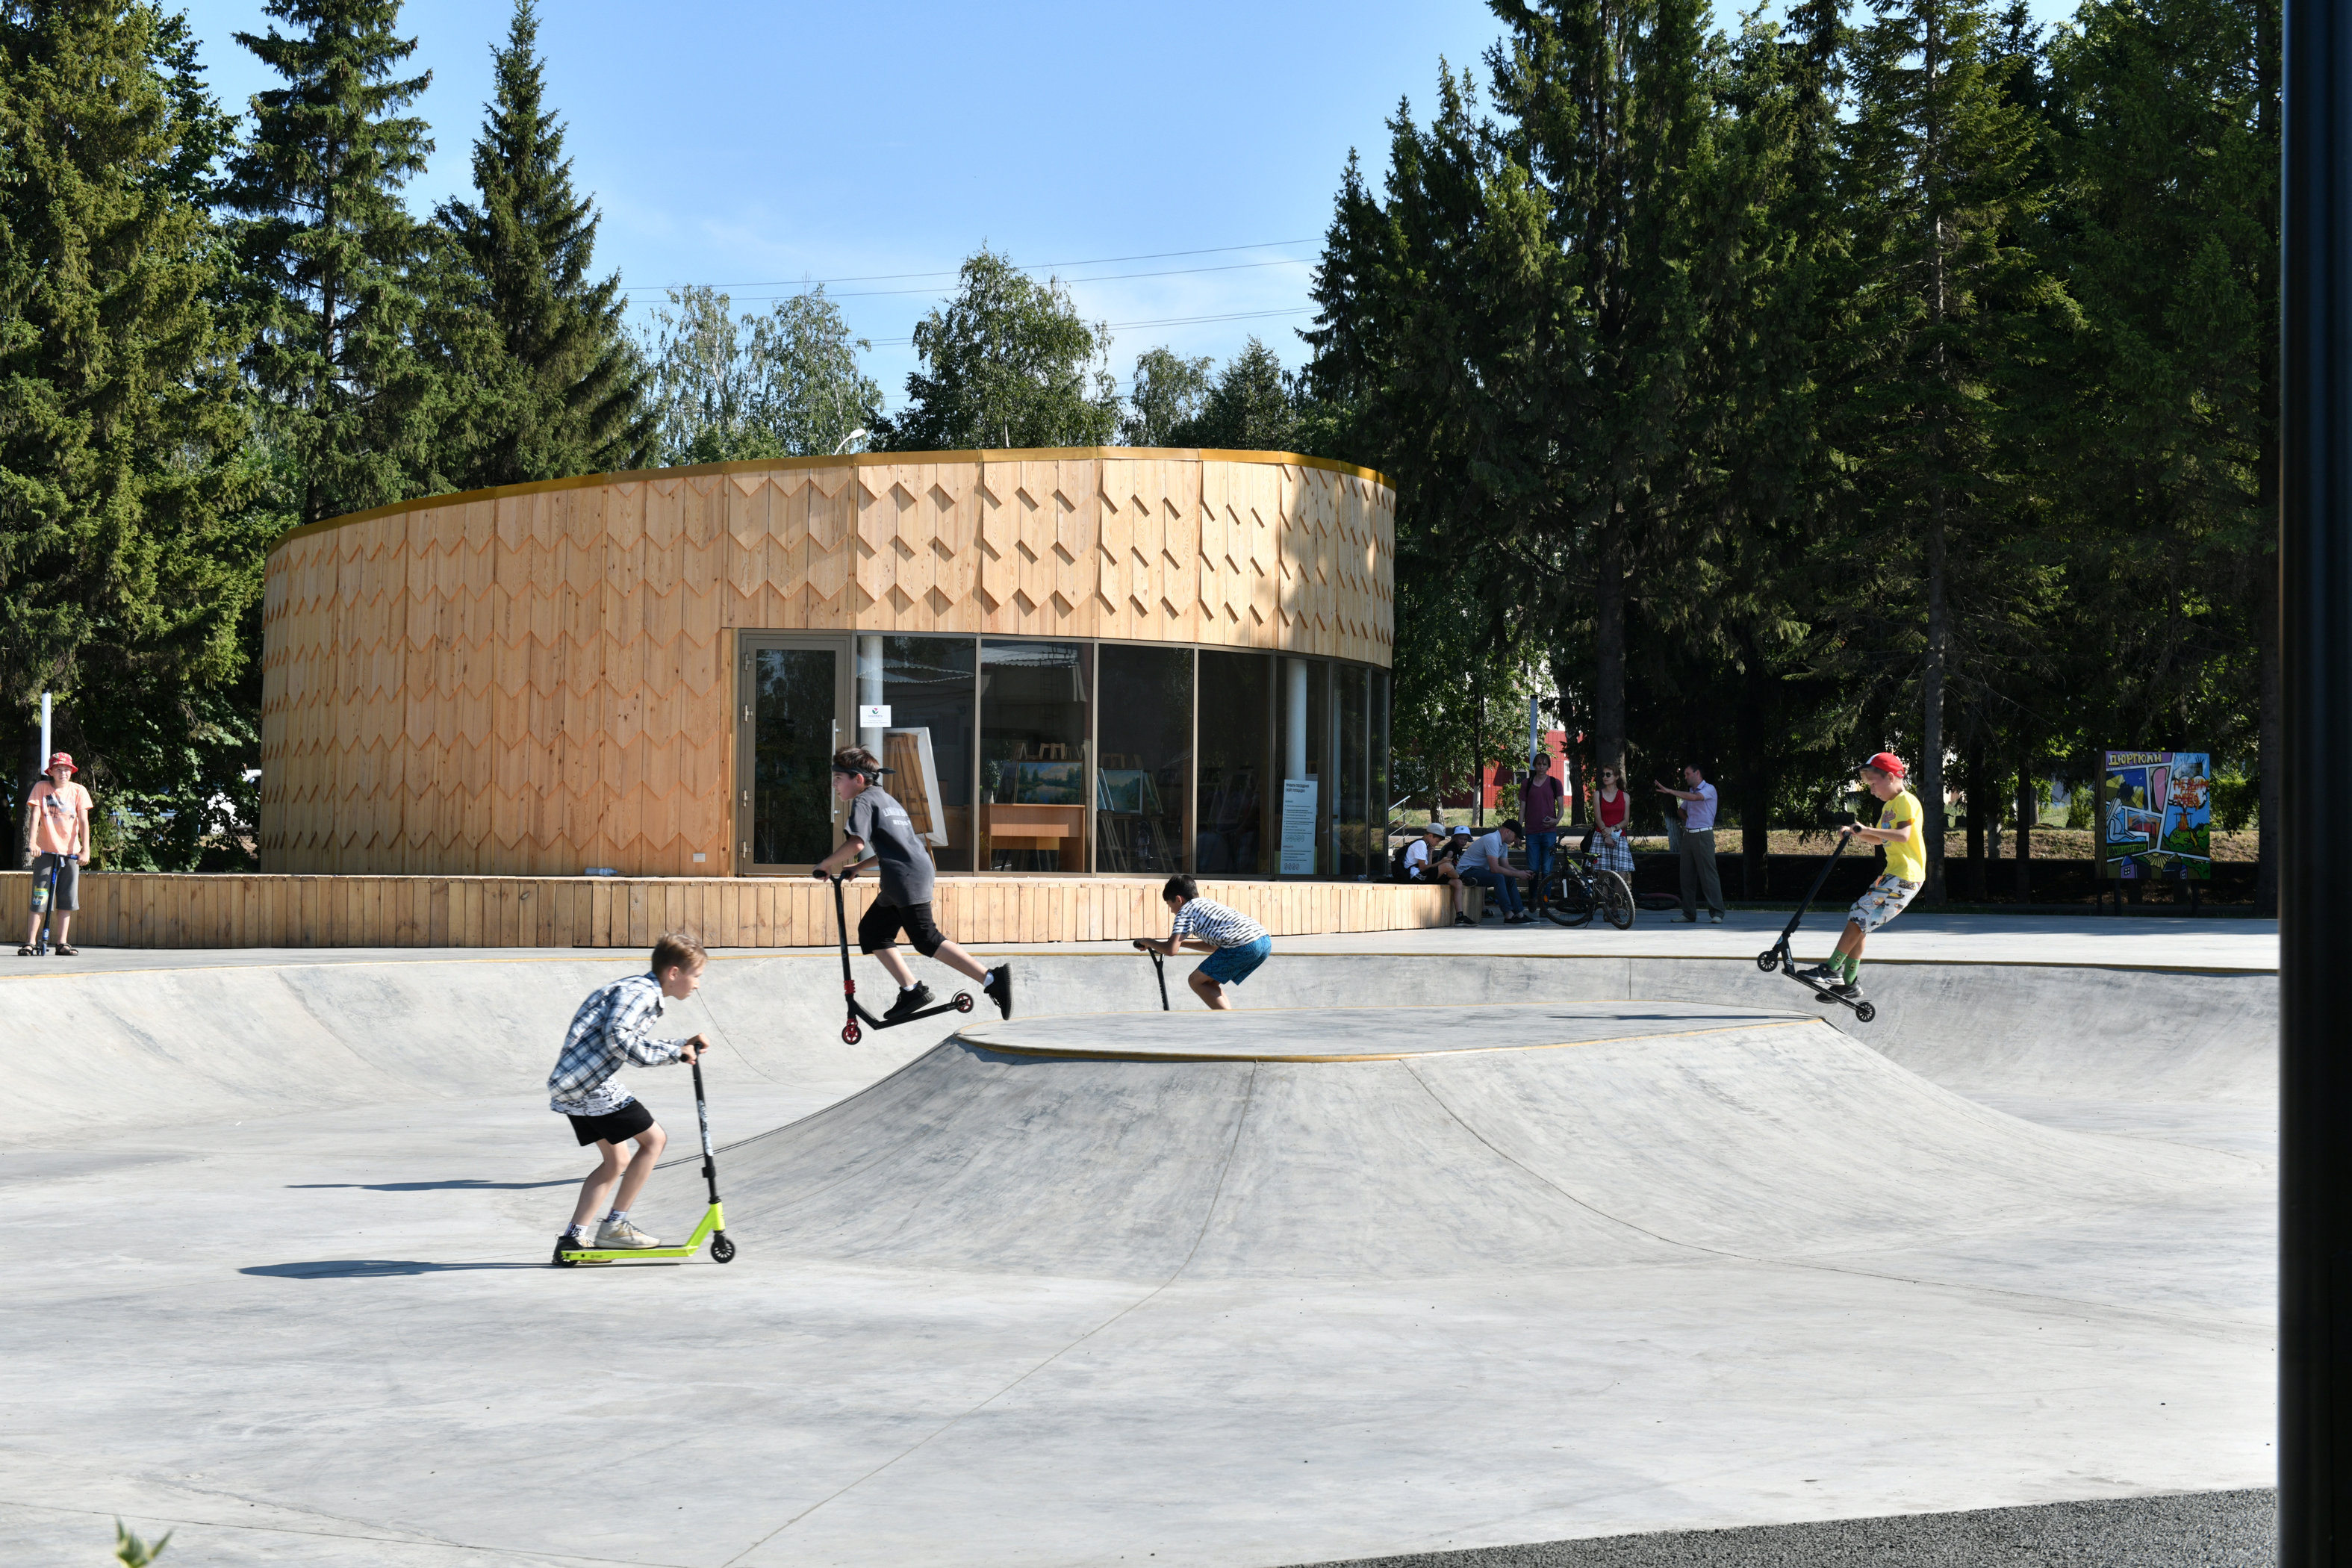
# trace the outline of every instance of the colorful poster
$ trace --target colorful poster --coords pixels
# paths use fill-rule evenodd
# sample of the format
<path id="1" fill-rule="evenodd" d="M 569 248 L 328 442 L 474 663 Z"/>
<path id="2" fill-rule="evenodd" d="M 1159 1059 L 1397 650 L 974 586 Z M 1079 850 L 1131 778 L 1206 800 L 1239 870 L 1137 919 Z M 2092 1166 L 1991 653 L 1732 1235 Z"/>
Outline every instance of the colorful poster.
<path id="1" fill-rule="evenodd" d="M 2104 878 L 2128 879 L 2161 878 L 2210 880 L 2211 768 L 2210 752 L 2108 751 L 2103 753 L 2104 767 L 2099 800 L 2099 874 Z"/>

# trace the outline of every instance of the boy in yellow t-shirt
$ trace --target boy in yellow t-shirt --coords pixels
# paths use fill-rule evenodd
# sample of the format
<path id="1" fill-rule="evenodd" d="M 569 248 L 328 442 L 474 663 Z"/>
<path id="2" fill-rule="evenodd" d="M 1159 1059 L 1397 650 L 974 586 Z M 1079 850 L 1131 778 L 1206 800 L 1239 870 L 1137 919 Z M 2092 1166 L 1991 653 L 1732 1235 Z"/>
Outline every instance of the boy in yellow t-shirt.
<path id="1" fill-rule="evenodd" d="M 1841 831 L 1885 848 L 1885 869 L 1854 904 L 1831 959 L 1800 973 L 1804 978 L 1831 986 L 1840 995 L 1856 1003 L 1864 999 L 1858 979 L 1860 960 L 1867 934 L 1901 913 L 1925 880 L 1924 819 L 1920 802 L 1906 788 L 1906 764 L 1892 753 L 1881 752 L 1860 769 L 1860 783 L 1882 805 L 1877 826 L 1845 826 Z"/>

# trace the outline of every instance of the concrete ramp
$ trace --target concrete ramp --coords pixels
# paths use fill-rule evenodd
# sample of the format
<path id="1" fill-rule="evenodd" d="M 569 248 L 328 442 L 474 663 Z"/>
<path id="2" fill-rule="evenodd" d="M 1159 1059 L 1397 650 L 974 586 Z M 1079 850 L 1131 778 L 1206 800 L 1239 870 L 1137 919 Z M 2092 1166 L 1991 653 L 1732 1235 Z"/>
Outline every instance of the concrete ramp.
<path id="1" fill-rule="evenodd" d="M 2225 1155 L 2042 1127 L 1940 1088 L 1807 1016 L 1664 1001 L 1413 1008 L 1078 1016 L 973 1026 L 848 1101 L 726 1151 L 721 1184 L 747 1242 L 792 1258 L 1129 1280 L 1332 1279 L 1391 1281 L 1685 1260 L 1703 1254 L 1780 1259 L 1936 1254 L 1948 1278 L 2017 1284 L 2063 1274 L 2085 1300 L 2164 1299 L 2191 1289 L 2117 1252 L 2060 1242 L 1993 1247 L 2027 1232 L 2072 1236 L 2126 1211 L 2172 1214 L 2249 1179 L 2247 1163 Z M 657 1211 L 667 1224 L 691 1224 L 693 1194 L 674 1184 Z"/>

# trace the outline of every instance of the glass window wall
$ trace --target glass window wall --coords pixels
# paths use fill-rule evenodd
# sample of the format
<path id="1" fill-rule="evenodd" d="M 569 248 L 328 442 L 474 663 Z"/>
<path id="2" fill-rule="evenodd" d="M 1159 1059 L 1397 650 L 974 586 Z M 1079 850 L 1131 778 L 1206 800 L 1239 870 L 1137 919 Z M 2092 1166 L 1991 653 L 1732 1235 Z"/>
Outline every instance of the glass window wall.
<path id="1" fill-rule="evenodd" d="M 1372 826 L 1373 860 L 1370 874 L 1374 880 L 1386 877 L 1390 853 L 1390 822 L 1395 795 L 1391 776 L 1390 742 L 1391 676 L 1387 670 L 1370 669 L 1371 779 L 1370 820 Z"/>
<path id="2" fill-rule="evenodd" d="M 1106 873 L 1171 873 L 1190 868 L 1184 816 L 1192 779 L 1194 653 L 1190 649 L 1105 644 L 1098 648 L 1099 704 L 1096 870 Z"/>
<path id="3" fill-rule="evenodd" d="M 1328 764 L 1333 747 L 1329 716 L 1329 667 L 1324 660 L 1282 657 L 1282 797 L 1277 804 L 1279 839 L 1276 873 L 1286 876 L 1330 876 L 1334 863 L 1330 826 L 1335 809 L 1334 784 Z"/>
<path id="4" fill-rule="evenodd" d="M 860 737 L 891 772 L 884 785 L 905 807 L 940 871 L 971 871 L 975 862 L 971 802 L 974 754 L 975 642 L 971 638 L 860 637 L 858 653 L 859 703 L 880 702 L 890 707 L 889 727 Z"/>
<path id="5" fill-rule="evenodd" d="M 1203 875 L 1269 876 L 1274 870 L 1275 833 L 1270 819 L 1280 805 L 1275 754 L 1275 659 L 1266 654 L 1203 649 L 1198 654 L 1198 748 L 1195 870 Z"/>
<path id="6" fill-rule="evenodd" d="M 983 868 L 1000 871 L 1084 872 L 1087 866 L 1091 666 L 1095 647 L 1084 643 L 1012 642 L 991 639 L 982 642 L 978 843 Z"/>
<path id="7" fill-rule="evenodd" d="M 1338 813 L 1338 876 L 1345 880 L 1362 880 L 1369 875 L 1372 856 L 1369 803 L 1370 758 L 1368 668 L 1358 664 L 1334 667 L 1337 752 Z"/>

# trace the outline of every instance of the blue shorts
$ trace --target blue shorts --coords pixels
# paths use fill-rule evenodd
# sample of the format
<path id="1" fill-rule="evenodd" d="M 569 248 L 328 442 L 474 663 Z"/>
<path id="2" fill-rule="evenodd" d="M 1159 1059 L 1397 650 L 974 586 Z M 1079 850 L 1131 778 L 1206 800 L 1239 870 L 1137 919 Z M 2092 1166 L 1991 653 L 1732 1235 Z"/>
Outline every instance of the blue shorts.
<path id="1" fill-rule="evenodd" d="M 1204 960 L 1196 972 L 1222 984 L 1235 984 L 1244 980 L 1261 965 L 1271 953 L 1271 937 L 1262 937 L 1247 943 L 1220 949 Z"/>

